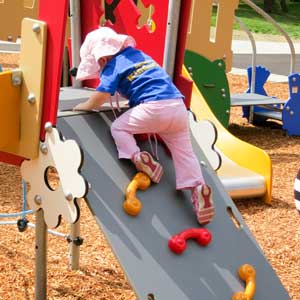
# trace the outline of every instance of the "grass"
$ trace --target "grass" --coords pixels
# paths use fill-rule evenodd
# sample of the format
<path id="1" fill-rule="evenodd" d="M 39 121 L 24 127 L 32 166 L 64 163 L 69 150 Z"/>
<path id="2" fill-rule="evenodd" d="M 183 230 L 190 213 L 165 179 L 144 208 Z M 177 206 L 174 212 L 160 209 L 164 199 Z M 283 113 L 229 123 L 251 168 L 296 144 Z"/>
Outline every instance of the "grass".
<path id="1" fill-rule="evenodd" d="M 282 12 L 277 0 L 273 12 L 269 14 L 289 35 L 291 38 L 300 39 L 300 2 L 293 2 L 287 1 L 289 8 L 289 12 L 287 13 Z M 271 23 L 267 21 L 261 16 L 257 13 L 249 6 L 241 1 L 236 11 L 236 15 L 248 28 L 251 32 L 255 33 L 268 34 L 279 35 L 281 34 Z M 216 14 L 217 10 L 215 7 L 212 19 L 212 25 L 215 25 L 216 19 Z M 263 8 L 263 1 L 253 1 L 261 8 Z M 235 21 L 234 29 L 241 29 Z"/>

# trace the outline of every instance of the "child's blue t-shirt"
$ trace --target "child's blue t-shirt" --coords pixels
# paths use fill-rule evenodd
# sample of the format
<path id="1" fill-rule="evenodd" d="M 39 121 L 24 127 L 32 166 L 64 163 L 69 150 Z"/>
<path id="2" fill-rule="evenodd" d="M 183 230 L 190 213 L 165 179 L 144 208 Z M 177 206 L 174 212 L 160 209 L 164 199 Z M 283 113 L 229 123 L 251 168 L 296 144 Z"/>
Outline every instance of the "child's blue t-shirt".
<path id="1" fill-rule="evenodd" d="M 129 100 L 129 106 L 132 107 L 144 102 L 151 101 L 161 100 L 165 99 L 184 98 L 184 97 L 172 82 L 168 74 L 149 56 L 137 49 L 131 47 L 127 47 L 111 59 L 104 67 L 100 76 L 100 83 L 96 90 L 99 91 L 109 93 L 113 95 L 117 92 L 121 95 Z"/>

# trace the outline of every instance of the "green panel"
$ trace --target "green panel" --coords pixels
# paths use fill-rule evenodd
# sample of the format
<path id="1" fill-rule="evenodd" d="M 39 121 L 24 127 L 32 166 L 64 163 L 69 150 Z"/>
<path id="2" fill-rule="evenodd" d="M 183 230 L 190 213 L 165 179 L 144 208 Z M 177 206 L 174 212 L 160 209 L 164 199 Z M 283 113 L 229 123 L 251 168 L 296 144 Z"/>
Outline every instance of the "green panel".
<path id="1" fill-rule="evenodd" d="M 211 109 L 217 118 L 222 124 L 224 127 L 228 127 L 230 114 L 230 92 L 228 82 L 225 71 L 225 64 L 223 60 L 217 60 L 212 62 L 203 56 L 189 50 L 185 50 L 185 65 L 198 88 Z"/>

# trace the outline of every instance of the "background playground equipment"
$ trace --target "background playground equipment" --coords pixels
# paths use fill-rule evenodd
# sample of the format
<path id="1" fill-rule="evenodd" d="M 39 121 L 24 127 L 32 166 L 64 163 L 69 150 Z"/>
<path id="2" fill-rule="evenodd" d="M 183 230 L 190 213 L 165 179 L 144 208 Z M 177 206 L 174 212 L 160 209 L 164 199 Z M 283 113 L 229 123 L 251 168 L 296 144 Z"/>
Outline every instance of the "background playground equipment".
<path id="1" fill-rule="evenodd" d="M 205 98 L 210 108 L 224 127 L 228 126 L 230 111 L 230 93 L 225 71 L 230 71 L 232 63 L 232 53 L 231 46 L 233 27 L 234 14 L 235 10 L 238 6 L 239 1 L 233 0 L 229 1 L 219 0 L 221 1 L 206 0 L 202 1 L 193 1 L 192 7 L 190 24 L 187 41 L 187 48 L 185 52 L 185 63 L 190 73 L 197 86 Z M 211 26 L 212 11 L 214 6 L 217 6 L 217 21 L 215 31 Z M 213 63 L 216 67 L 212 67 Z M 198 38 L 201 37 L 201 42 Z M 213 38 L 213 31 L 215 34 Z"/>
<path id="2" fill-rule="evenodd" d="M 288 135 L 292 136 L 294 135 L 299 136 L 300 134 L 299 118 L 300 110 L 299 102 L 300 96 L 300 77 L 299 73 L 293 73 L 288 76 L 288 82 L 289 98 L 285 100 L 278 99 L 268 95 L 265 90 L 264 86 L 270 74 L 269 70 L 262 66 L 256 66 L 256 75 L 254 92 L 255 94 L 265 96 L 262 100 L 261 107 L 254 105 L 251 116 L 249 107 L 243 107 L 243 111 L 244 115 L 249 121 L 263 125 L 266 120 L 270 119 L 282 121 L 282 128 L 286 131 Z M 252 67 L 248 67 L 247 71 L 249 87 L 246 93 L 251 93 L 252 71 Z M 253 104 L 253 100 L 250 100 L 256 97 L 251 95 L 248 99 L 252 102 L 249 104 Z M 264 105 L 264 100 L 269 102 Z"/>
<path id="3" fill-rule="evenodd" d="M 254 122 L 262 124 L 266 119 L 273 119 L 282 121 L 283 127 L 286 131 L 288 135 L 300 135 L 299 118 L 299 104 L 300 94 L 299 90 L 300 86 L 299 79 L 299 74 L 295 72 L 295 48 L 292 41 L 287 32 L 286 32 L 267 14 L 255 4 L 248 0 L 242 0 L 268 21 L 284 36 L 290 49 L 290 75 L 288 76 L 289 98 L 286 100 L 278 99 L 267 94 L 264 88 L 264 86 L 271 72 L 263 66 L 256 66 L 256 49 L 255 40 L 252 34 L 240 20 L 236 18 L 237 21 L 243 30 L 245 30 L 251 42 L 252 50 L 252 65 L 247 70 L 249 86 L 248 90 L 244 94 L 232 95 L 231 100 L 231 105 L 245 105 L 243 108 L 244 115 L 251 123 Z"/>
<path id="4" fill-rule="evenodd" d="M 210 23 L 214 1 L 210 0 L 205 0 L 205 2 L 199 1 L 194 1 L 187 42 L 187 50 L 185 53 L 185 61 L 187 69 L 194 81 L 193 90 L 194 97 L 191 102 L 191 109 L 198 120 L 205 119 L 211 120 L 216 127 L 218 134 L 218 138 L 216 142 L 216 147 L 221 156 L 222 163 L 217 173 L 223 184 L 232 198 L 262 197 L 267 203 L 271 203 L 272 183 L 272 168 L 271 161 L 268 155 L 262 150 L 236 138 L 228 132 L 226 128 L 228 124 L 230 107 L 230 93 L 225 71 L 225 65 L 228 72 L 231 68 L 232 54 L 231 48 L 234 12 L 238 5 L 238 1 L 231 1 L 219 0 L 215 38 L 213 42 L 210 37 L 211 32 Z M 199 36 L 203 37 L 199 43 Z"/>
<path id="5" fill-rule="evenodd" d="M 106 235 L 138 297 L 143 300 L 146 296 L 156 299 L 193 299 L 200 294 L 206 299 L 220 299 L 220 295 L 229 298 L 235 290 L 240 290 L 241 284 L 236 278 L 234 270 L 246 260 L 256 266 L 260 284 L 257 288 L 257 299 L 266 299 L 266 293 L 276 300 L 282 300 L 288 297 L 287 293 L 262 253 L 236 208 L 212 169 L 197 140 L 193 137 L 197 157 L 202 161 L 204 176 L 213 189 L 217 201 L 216 206 L 217 212 L 216 221 L 208 226 L 214 235 L 214 243 L 204 249 L 190 245 L 188 255 L 182 255 L 184 262 L 167 250 L 167 242 L 172 233 L 180 232 L 182 228 L 195 226 L 196 222 L 191 209 L 188 195 L 184 192 L 174 192 L 172 161 L 159 146 L 160 155 L 166 171 L 163 184 L 155 186 L 145 193 L 143 200 L 144 208 L 139 216 L 131 218 L 120 209 L 120 202 L 111 199 L 122 199 L 125 188 L 134 171 L 131 165 L 117 159 L 114 144 L 108 131 L 114 116 L 108 112 L 80 114 L 69 111 L 60 112 L 57 120 L 59 81 L 61 67 L 67 7 L 67 0 L 41 1 L 39 17 L 47 24 L 49 37 L 47 45 L 46 82 L 44 93 L 44 108 L 42 116 L 40 141 L 48 141 L 46 123 L 57 124 L 65 137 L 79 140 L 85 154 L 85 160 L 82 171 L 91 185 L 87 201 L 89 206 Z M 152 15 L 156 25 L 156 31 L 150 34 L 147 28 L 136 28 L 137 11 L 132 1 L 122 0 L 115 9 L 116 21 L 114 25 L 116 29 L 134 35 L 139 43 L 147 50 L 149 46 L 146 42 L 152 43 L 156 39 L 162 53 L 165 45 L 167 23 L 165 19 L 161 19 L 158 13 Z M 190 2 L 184 0 L 179 10 L 181 13 L 177 23 L 170 24 L 179 28 L 177 49 L 174 70 L 174 81 L 192 103 L 202 100 L 187 74 L 182 74 L 183 54 L 190 6 Z M 37 281 L 36 290 L 37 299 L 45 299 L 46 291 L 46 263 L 45 224 L 42 216 L 44 212 L 40 209 L 37 213 L 38 242 L 37 273 L 44 276 Z M 92 23 L 82 22 L 81 29 L 85 34 L 96 27 L 102 10 L 90 10 L 96 2 L 91 0 L 83 0 L 82 15 L 93 12 L 94 16 L 87 19 Z M 17 164 L 23 159 L 16 155 L 12 157 L 6 152 L 0 157 L 3 161 Z M 167 15 L 168 8 L 163 1 L 155 1 L 155 6 L 160 15 Z M 162 63 L 164 55 L 152 47 L 153 55 Z M 43 147 L 37 149 L 38 156 L 43 155 Z M 143 269 L 143 276 L 136 272 L 136 268 Z M 231 217 L 236 218 L 238 226 L 232 221 Z M 272 286 L 272 290 L 266 290 L 264 286 Z M 201 268 L 194 261 L 201 261 Z M 78 90 L 72 89 L 75 96 Z M 228 211 L 232 213 L 230 218 Z"/>
<path id="6" fill-rule="evenodd" d="M 226 129 L 229 123 L 230 111 L 230 94 L 229 87 L 225 70 L 225 64 L 223 59 L 219 59 L 211 61 L 204 56 L 198 54 L 189 50 L 185 50 L 185 63 L 189 72 L 207 103 L 214 114 L 223 126 L 224 126 Z"/>

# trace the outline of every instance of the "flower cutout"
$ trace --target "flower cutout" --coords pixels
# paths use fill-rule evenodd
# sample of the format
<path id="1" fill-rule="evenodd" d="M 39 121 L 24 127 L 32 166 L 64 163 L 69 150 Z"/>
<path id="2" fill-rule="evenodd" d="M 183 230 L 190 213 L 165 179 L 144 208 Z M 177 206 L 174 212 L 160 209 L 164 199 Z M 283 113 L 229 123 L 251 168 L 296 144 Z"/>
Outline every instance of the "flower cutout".
<path id="1" fill-rule="evenodd" d="M 77 204 L 77 199 L 85 196 L 87 192 L 88 188 L 87 182 L 79 173 L 83 158 L 82 152 L 77 143 L 73 140 L 62 140 L 57 129 L 48 124 L 46 131 L 45 142 L 41 142 L 39 154 L 37 158 L 29 161 L 24 161 L 21 166 L 21 173 L 24 180 L 30 184 L 30 189 L 27 195 L 28 202 L 31 209 L 35 211 L 42 208 L 44 212 L 45 223 L 51 228 L 58 227 L 62 216 L 67 223 L 75 223 L 79 217 L 79 208 Z M 56 174 L 59 178 L 59 183 L 57 187 L 53 187 L 49 174 L 49 170 L 56 170 Z"/>
<path id="2" fill-rule="evenodd" d="M 200 122 L 196 122 L 193 115 L 191 111 L 189 114 L 190 126 L 191 131 L 198 144 L 201 148 L 210 164 L 215 171 L 219 169 L 221 165 L 221 156 L 216 150 L 214 146 L 216 142 L 217 138 L 217 130 L 215 126 L 211 121 L 207 120 L 201 120 Z"/>

